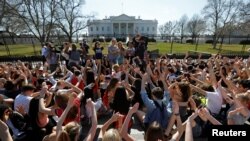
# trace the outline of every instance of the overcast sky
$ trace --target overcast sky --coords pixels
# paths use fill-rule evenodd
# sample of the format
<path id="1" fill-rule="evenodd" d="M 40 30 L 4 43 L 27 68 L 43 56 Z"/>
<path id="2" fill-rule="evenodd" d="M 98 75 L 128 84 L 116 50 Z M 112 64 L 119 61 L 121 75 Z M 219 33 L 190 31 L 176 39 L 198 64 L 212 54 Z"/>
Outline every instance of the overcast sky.
<path id="1" fill-rule="evenodd" d="M 207 0 L 85 0 L 85 4 L 83 7 L 82 12 L 87 14 L 94 13 L 96 19 L 102 19 L 106 17 L 104 16 L 115 16 L 119 15 L 123 13 L 128 15 L 131 16 L 136 16 L 136 17 L 140 16 L 141 19 L 157 19 L 159 24 L 160 25 L 170 20 L 177 20 L 184 14 L 185 14 L 190 18 L 194 14 L 199 14 L 202 9 L 206 4 Z"/>

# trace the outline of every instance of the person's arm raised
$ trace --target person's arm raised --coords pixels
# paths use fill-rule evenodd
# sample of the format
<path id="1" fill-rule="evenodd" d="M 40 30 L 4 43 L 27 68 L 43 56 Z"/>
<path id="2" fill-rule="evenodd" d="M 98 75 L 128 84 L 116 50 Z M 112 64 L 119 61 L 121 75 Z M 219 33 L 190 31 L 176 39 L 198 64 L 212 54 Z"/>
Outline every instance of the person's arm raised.
<path id="1" fill-rule="evenodd" d="M 142 78 L 141 88 L 141 92 L 145 92 L 146 91 L 145 86 L 145 84 L 147 80 L 145 79 L 148 79 L 148 75 L 149 74 L 145 73 Z"/>
<path id="2" fill-rule="evenodd" d="M 48 115 L 55 115 L 55 110 L 50 108 L 46 108 L 44 101 L 45 94 L 47 91 L 47 89 L 46 88 L 42 88 L 41 92 L 40 90 L 39 101 L 39 112 L 44 113 Z"/>
<path id="3" fill-rule="evenodd" d="M 149 76 L 152 76 L 153 75 L 152 71 L 150 67 L 150 64 L 148 64 L 146 70 Z"/>
<path id="4" fill-rule="evenodd" d="M 202 112 L 210 122 L 214 125 L 223 125 L 221 123 L 212 116 L 206 108 L 202 108 L 202 110 L 201 108 L 199 112 Z"/>
<path id="5" fill-rule="evenodd" d="M 166 81 L 166 76 L 164 71 L 162 74 L 161 72 L 160 79 L 162 82 L 164 87 L 164 91 L 168 91 L 168 87 Z"/>
<path id="6" fill-rule="evenodd" d="M 186 125 L 186 129 L 184 130 L 186 130 L 185 135 L 185 141 L 193 141 L 193 137 L 192 126 L 190 118 L 188 118 L 187 121 Z"/>
<path id="7" fill-rule="evenodd" d="M 216 79 L 212 65 L 211 61 L 208 61 L 207 66 L 208 64 L 208 69 L 209 73 L 213 88 L 216 89 L 217 87 L 217 83 Z"/>
<path id="8" fill-rule="evenodd" d="M 250 78 L 250 70 L 248 66 L 246 65 L 248 64 L 244 64 L 244 68 L 248 77 L 249 80 Z"/>
<path id="9" fill-rule="evenodd" d="M 101 65 L 101 61 L 100 60 L 96 60 L 97 66 L 97 76 L 95 80 L 95 84 L 99 84 L 98 83 L 100 79 L 101 71 L 102 68 Z"/>
<path id="10" fill-rule="evenodd" d="M 122 81 L 122 84 L 125 89 L 126 89 L 129 94 L 129 98 L 130 98 L 134 97 L 135 93 L 134 92 L 131 88 L 131 85 L 128 84 L 128 82 Z"/>
<path id="11" fill-rule="evenodd" d="M 91 116 L 91 120 L 92 124 L 90 129 L 88 133 L 88 136 L 83 140 L 86 141 L 93 141 L 93 140 L 95 136 L 98 122 L 97 121 L 97 117 L 95 108 L 94 104 L 91 99 L 88 99 L 87 101 L 87 105 L 91 110 L 92 114 Z"/>
<path id="12" fill-rule="evenodd" d="M 233 103 L 233 99 L 232 99 L 228 96 L 226 91 L 222 86 L 221 84 L 222 80 L 222 78 L 219 82 L 218 80 L 218 87 L 219 95 L 220 93 L 222 97 L 225 101 L 226 100 L 227 103 L 232 104 Z"/>
<path id="13" fill-rule="evenodd" d="M 194 122 L 194 120 L 197 116 L 198 114 L 198 110 L 197 110 L 193 113 L 191 113 L 193 114 L 189 116 L 187 120 L 183 123 L 182 124 L 182 127 L 179 127 L 178 125 L 179 124 L 181 124 L 181 123 L 180 119 L 177 119 L 177 128 L 178 126 L 179 128 L 178 127 L 178 132 L 175 133 L 172 138 L 174 140 L 180 140 L 181 137 L 185 130 L 187 130 L 187 128 L 189 128 L 188 130 L 190 130 L 190 127 L 192 131 L 192 122 Z M 192 139 L 193 137 L 192 132 L 186 133 L 189 131 L 186 131 L 185 134 L 186 137 L 187 135 L 189 139 L 190 138 Z M 189 122 L 190 122 L 188 126 L 187 123 Z"/>
<path id="14" fill-rule="evenodd" d="M 237 91 L 237 87 L 233 84 L 234 83 L 227 79 L 226 78 L 222 72 L 222 66 L 220 69 L 220 75 L 222 79 L 229 88 L 229 89 Z"/>
<path id="15" fill-rule="evenodd" d="M 195 81 L 196 82 L 200 84 L 207 84 L 205 82 L 200 80 L 196 78 L 192 75 L 190 75 L 190 79 Z"/>
<path id="16" fill-rule="evenodd" d="M 139 107 L 139 103 L 136 103 L 129 111 L 126 117 L 121 129 L 120 134 L 124 140 L 125 139 L 127 141 L 135 141 L 135 139 L 131 136 L 128 134 L 128 129 L 129 123 L 133 114 L 136 113 Z"/>
<path id="17" fill-rule="evenodd" d="M 4 123 L 0 118 L 0 139 L 3 141 L 13 141 L 13 140 L 9 131 L 9 129 L 6 123 Z"/>
<path id="18" fill-rule="evenodd" d="M 102 138 L 106 131 L 112 123 L 116 122 L 117 121 L 119 117 L 119 113 L 117 112 L 118 113 L 114 113 L 110 119 L 104 123 L 101 129 L 101 131 L 99 137 L 100 138 Z"/>
<path id="19" fill-rule="evenodd" d="M 145 84 L 148 78 L 148 74 L 146 72 L 143 76 L 141 86 L 141 90 L 140 94 L 141 92 L 141 97 L 143 102 L 147 108 L 148 112 L 149 111 L 153 110 L 155 106 L 153 101 L 150 99 L 149 98 L 147 92 L 145 88 Z"/>
<path id="20" fill-rule="evenodd" d="M 166 130 L 165 131 L 165 135 L 168 136 L 169 136 L 170 133 L 172 129 L 174 124 L 175 124 L 176 119 L 179 114 L 179 106 L 177 102 L 175 101 L 173 101 L 172 106 L 173 104 L 172 108 L 173 106 L 172 110 L 173 112 L 171 116 Z"/>
<path id="21" fill-rule="evenodd" d="M 74 100 L 76 96 L 70 96 L 69 100 L 68 101 L 67 107 L 66 108 L 60 117 L 58 122 L 57 123 L 56 130 L 56 134 L 57 138 L 58 138 L 60 134 L 63 129 L 62 128 L 63 123 L 66 118 L 66 117 L 68 114 L 68 113 L 73 106 L 74 104 Z"/>
<path id="22" fill-rule="evenodd" d="M 78 94 L 81 94 L 82 92 L 82 90 L 68 82 L 62 81 L 59 82 L 66 84 L 64 85 L 71 88 Z"/>
<path id="23" fill-rule="evenodd" d="M 192 88 L 191 89 L 205 96 L 207 95 L 206 91 L 205 91 L 202 89 L 198 87 L 191 84 L 188 85 Z"/>

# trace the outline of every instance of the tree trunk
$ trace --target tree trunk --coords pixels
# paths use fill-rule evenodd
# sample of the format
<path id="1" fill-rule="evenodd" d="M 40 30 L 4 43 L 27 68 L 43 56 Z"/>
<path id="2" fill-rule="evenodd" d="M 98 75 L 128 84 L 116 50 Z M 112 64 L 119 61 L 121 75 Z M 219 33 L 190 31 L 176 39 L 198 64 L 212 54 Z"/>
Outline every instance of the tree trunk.
<path id="1" fill-rule="evenodd" d="M 14 35 L 9 32 L 9 35 L 12 41 L 12 44 L 16 44 L 15 39 L 14 40 L 15 36 L 16 35 Z"/>
<path id="2" fill-rule="evenodd" d="M 71 43 L 72 43 L 72 37 L 70 36 L 68 36 L 68 42 Z"/>
<path id="3" fill-rule="evenodd" d="M 192 42 L 193 40 L 192 44 L 194 44 L 196 39 L 196 37 L 193 33 L 192 38 Z"/>
<path id="4" fill-rule="evenodd" d="M 183 42 L 183 35 L 181 35 L 181 45 Z"/>
<path id="5" fill-rule="evenodd" d="M 214 35 L 213 38 L 213 49 L 216 49 L 217 44 L 216 35 Z"/>
<path id="6" fill-rule="evenodd" d="M 219 49 L 219 53 L 221 53 L 222 47 L 224 40 L 224 34 L 221 38 L 221 41 Z"/>

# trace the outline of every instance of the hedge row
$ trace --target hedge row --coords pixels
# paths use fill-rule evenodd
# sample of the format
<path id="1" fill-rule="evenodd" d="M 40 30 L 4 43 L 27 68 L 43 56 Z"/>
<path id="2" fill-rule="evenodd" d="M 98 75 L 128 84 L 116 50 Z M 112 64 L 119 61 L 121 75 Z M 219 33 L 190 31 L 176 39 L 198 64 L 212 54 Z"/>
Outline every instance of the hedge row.
<path id="1" fill-rule="evenodd" d="M 103 41 L 107 42 L 111 42 L 112 38 L 104 38 L 106 39 L 100 38 L 95 38 L 91 41 L 94 42 L 98 41 L 101 42 L 105 42 Z M 116 38 L 117 41 L 126 42 L 126 38 Z M 148 38 L 148 42 L 156 42 L 156 39 L 152 38 Z"/>
<path id="2" fill-rule="evenodd" d="M 43 56 L 0 56 L 0 62 L 14 62 L 19 60 L 25 62 L 41 62 L 43 60 L 42 57 Z M 245 59 L 249 57 L 249 55 L 247 54 L 224 54 L 226 55 L 221 55 L 223 56 L 231 58 L 235 58 L 236 56 L 241 57 Z M 167 54 L 168 58 L 173 59 L 171 58 L 182 59 L 185 57 L 185 54 L 181 54 L 177 53 L 178 54 Z M 190 57 L 194 59 L 198 58 L 199 53 L 190 53 L 189 57 Z M 153 58 L 161 57 L 160 56 L 160 54 L 152 52 L 150 56 Z M 201 59 L 207 59 L 211 57 L 211 54 L 203 54 Z"/>

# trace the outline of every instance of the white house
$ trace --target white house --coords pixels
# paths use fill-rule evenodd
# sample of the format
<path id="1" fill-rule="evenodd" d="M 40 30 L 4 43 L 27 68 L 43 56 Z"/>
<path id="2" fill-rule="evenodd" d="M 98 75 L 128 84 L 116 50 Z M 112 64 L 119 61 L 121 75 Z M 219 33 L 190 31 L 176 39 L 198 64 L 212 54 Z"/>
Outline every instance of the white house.
<path id="1" fill-rule="evenodd" d="M 91 36 L 95 36 L 99 35 L 104 36 L 115 36 L 134 35 L 138 33 L 142 34 L 143 35 L 156 36 L 157 34 L 157 29 L 158 21 L 156 20 L 144 20 L 139 18 L 141 17 L 135 18 L 135 16 L 130 16 L 123 14 L 122 15 L 116 16 L 112 16 L 108 18 L 106 18 L 102 20 L 94 20 L 88 21 L 88 35 Z"/>

